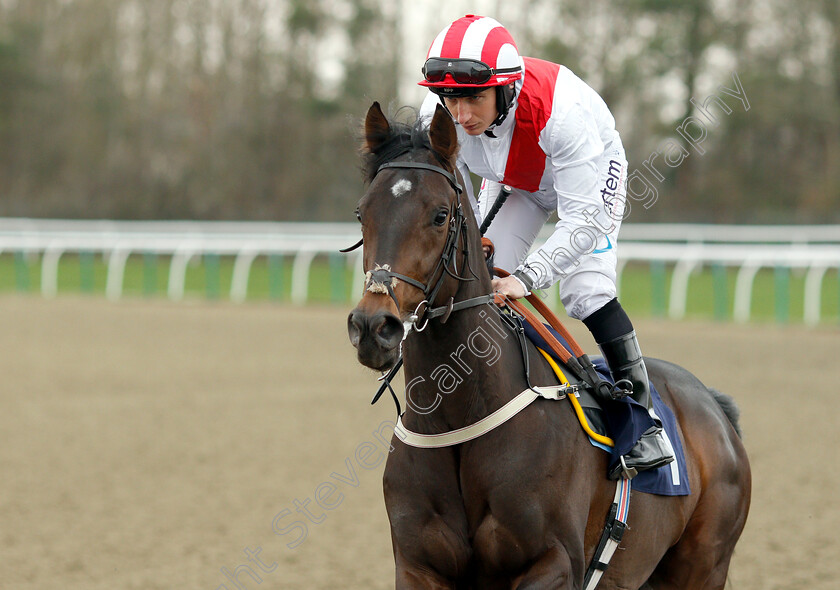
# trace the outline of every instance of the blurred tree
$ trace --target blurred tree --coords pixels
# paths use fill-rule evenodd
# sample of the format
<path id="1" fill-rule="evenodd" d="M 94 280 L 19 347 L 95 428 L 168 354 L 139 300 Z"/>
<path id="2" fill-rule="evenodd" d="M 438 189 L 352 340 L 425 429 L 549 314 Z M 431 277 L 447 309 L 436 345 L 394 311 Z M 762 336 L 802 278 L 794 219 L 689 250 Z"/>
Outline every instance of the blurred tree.
<path id="1" fill-rule="evenodd" d="M 17 181 L 13 172 L 20 167 L 20 136 L 22 124 L 21 118 L 25 107 L 25 98 L 34 82 L 32 75 L 31 52 L 38 42 L 32 39 L 38 33 L 30 30 L 28 34 L 16 23 L 10 23 L 4 19 L 7 25 L 0 29 L 0 94 L 0 186 L 9 191 Z"/>
<path id="2" fill-rule="evenodd" d="M 771 223 L 840 222 L 837 204 L 840 193 L 840 96 L 836 91 L 832 53 L 837 38 L 830 21 L 831 10 L 819 11 L 832 3 L 812 0 L 791 4 L 780 1 L 771 4 L 773 18 L 757 26 L 754 37 L 747 42 L 738 67 L 752 108 L 747 112 L 737 109 L 727 118 L 711 153 L 703 158 L 703 173 L 698 183 L 695 199 L 704 206 L 706 219 L 716 221 L 748 221 Z"/>
<path id="3" fill-rule="evenodd" d="M 403 43 L 397 24 L 406 5 L 380 0 L 83 0 L 0 0 L 0 215 L 84 217 L 236 219 L 348 219 L 362 187 L 357 162 L 360 120 L 373 99 L 395 108 Z M 599 91 L 613 110 L 633 167 L 638 167 L 663 141 L 677 139 L 676 126 L 697 112 L 690 98 L 701 100 L 721 84 L 731 86 L 731 71 L 737 71 L 750 102 L 750 111 L 736 110 L 709 133 L 702 156 L 694 154 L 666 176 L 655 208 L 635 211 L 632 221 L 840 221 L 840 119 L 840 9 L 837 0 L 766 0 L 693 0 L 677 3 L 660 0 L 528 0 L 521 4 L 497 3 L 497 17 L 513 30 L 524 54 L 563 62 Z"/>
<path id="4" fill-rule="evenodd" d="M 649 39 L 645 57 L 653 63 L 655 75 L 664 80 L 672 79 L 681 81 L 680 96 L 682 106 L 677 119 L 665 125 L 671 132 L 695 111 L 691 99 L 698 99 L 697 82 L 705 66 L 704 57 L 708 48 L 715 42 L 719 42 L 721 33 L 720 24 L 712 8 L 710 0 L 686 0 L 682 2 L 673 2 L 666 0 L 628 0 L 628 8 L 647 17 L 648 22 L 653 23 L 654 33 Z M 668 208 L 684 209 L 692 207 L 698 173 L 698 157 L 688 156 L 678 168 L 668 169 L 668 183 L 665 188 L 670 187 L 667 206 L 663 207 L 664 201 L 657 204 L 654 214 L 662 214 L 662 210 Z M 640 154 L 646 157 L 649 151 L 645 150 Z"/>
<path id="5" fill-rule="evenodd" d="M 332 119 L 333 129 L 342 133 L 350 139 L 350 143 L 343 143 L 341 156 L 335 160 L 327 151 L 322 151 L 322 164 L 328 168 L 335 168 L 338 173 L 330 177 L 324 188 L 327 195 L 333 195 L 336 199 L 326 198 L 313 208 L 312 213 L 319 211 L 321 216 L 328 215 L 328 210 L 333 209 L 337 219 L 352 221 L 352 213 L 361 194 L 362 187 L 358 153 L 361 143 L 361 126 L 362 118 L 374 100 L 384 105 L 394 104 L 397 99 L 397 89 L 400 68 L 399 57 L 403 53 L 402 43 L 398 33 L 398 5 L 376 0 L 351 0 L 348 20 L 343 24 L 346 35 L 347 50 L 343 64 L 344 74 L 335 103 L 335 115 Z"/>

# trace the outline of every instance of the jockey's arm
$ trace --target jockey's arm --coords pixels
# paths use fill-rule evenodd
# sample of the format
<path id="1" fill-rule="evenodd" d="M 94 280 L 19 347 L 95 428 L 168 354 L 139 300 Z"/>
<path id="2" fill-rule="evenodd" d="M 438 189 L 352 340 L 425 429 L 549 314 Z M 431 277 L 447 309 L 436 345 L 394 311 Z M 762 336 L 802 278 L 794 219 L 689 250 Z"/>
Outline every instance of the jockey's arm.
<path id="1" fill-rule="evenodd" d="M 581 108 L 573 108 L 561 121 L 555 122 L 551 133 L 549 164 L 552 168 L 552 180 L 557 199 L 557 211 L 559 219 L 551 236 L 542 245 L 529 255 L 515 273 L 530 287 L 536 289 L 546 289 L 579 267 L 582 258 L 590 255 L 603 241 L 604 231 L 599 225 L 592 222 L 593 214 L 603 222 L 604 203 L 599 190 L 599 178 L 601 174 L 598 165 L 603 156 L 604 149 L 595 120 L 589 112 Z M 579 314 L 574 310 L 566 310 L 574 317 Z"/>

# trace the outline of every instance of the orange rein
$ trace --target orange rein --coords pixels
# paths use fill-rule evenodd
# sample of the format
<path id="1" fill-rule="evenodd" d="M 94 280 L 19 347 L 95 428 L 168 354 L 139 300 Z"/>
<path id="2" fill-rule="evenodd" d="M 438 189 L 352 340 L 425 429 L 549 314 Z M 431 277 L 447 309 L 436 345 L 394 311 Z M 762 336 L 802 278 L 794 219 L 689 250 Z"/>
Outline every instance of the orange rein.
<path id="1" fill-rule="evenodd" d="M 504 301 L 516 312 L 528 321 L 561 359 L 564 363 L 573 357 L 565 347 L 561 345 L 553 335 L 545 327 L 535 314 L 529 311 L 522 303 L 504 296 Z M 569 344 L 576 359 L 580 357 L 585 353 L 565 327 L 551 310 L 542 302 L 538 296 L 532 293 L 526 296 L 527 300 L 535 309 Z M 496 267 L 493 271 L 500 277 L 504 278 L 511 273 Z"/>

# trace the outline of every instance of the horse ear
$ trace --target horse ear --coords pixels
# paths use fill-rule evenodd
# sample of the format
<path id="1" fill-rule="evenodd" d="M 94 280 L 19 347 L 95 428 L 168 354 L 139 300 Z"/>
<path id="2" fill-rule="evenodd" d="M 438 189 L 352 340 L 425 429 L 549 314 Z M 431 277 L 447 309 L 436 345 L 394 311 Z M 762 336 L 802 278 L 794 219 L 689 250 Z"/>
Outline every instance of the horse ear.
<path id="1" fill-rule="evenodd" d="M 388 121 L 382 111 L 379 103 L 375 101 L 368 110 L 364 124 L 365 148 L 371 153 L 375 153 L 383 144 L 390 134 L 390 126 Z"/>
<path id="2" fill-rule="evenodd" d="M 429 136 L 432 149 L 446 161 L 454 165 L 455 156 L 458 150 L 458 143 L 457 134 L 454 123 L 450 114 L 442 105 L 438 104 L 430 125 Z"/>

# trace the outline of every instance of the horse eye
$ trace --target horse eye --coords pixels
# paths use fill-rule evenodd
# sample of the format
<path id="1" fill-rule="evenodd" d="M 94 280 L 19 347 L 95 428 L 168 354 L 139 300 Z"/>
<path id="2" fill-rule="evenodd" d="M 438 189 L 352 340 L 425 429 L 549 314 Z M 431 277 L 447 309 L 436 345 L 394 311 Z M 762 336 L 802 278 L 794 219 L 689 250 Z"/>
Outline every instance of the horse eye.
<path id="1" fill-rule="evenodd" d="M 361 215 L 359 209 L 356 209 L 355 211 L 355 215 L 358 221 L 361 223 L 362 221 Z"/>
<path id="2" fill-rule="evenodd" d="M 435 226 L 440 226 L 444 225 L 447 219 L 448 215 L 448 211 L 439 211 L 435 217 L 433 222 Z"/>

